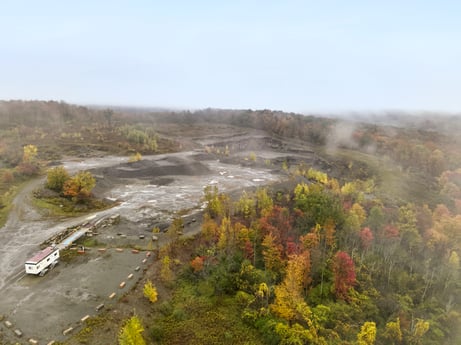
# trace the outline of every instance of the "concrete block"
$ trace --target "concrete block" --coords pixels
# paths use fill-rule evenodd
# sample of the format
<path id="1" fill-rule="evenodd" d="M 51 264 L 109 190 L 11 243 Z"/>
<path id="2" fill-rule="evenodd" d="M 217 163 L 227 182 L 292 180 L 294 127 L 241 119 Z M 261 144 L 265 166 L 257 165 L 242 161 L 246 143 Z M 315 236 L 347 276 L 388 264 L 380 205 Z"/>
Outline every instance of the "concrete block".
<path id="1" fill-rule="evenodd" d="M 151 252 L 147 252 L 146 255 L 146 257 L 150 257 L 151 256 Z"/>
<path id="2" fill-rule="evenodd" d="M 116 248 L 116 251 L 119 252 L 123 252 L 123 248 Z"/>
<path id="3" fill-rule="evenodd" d="M 143 264 L 147 262 L 147 259 L 143 259 L 142 262 Z"/>
<path id="4" fill-rule="evenodd" d="M 57 342 L 53 340 L 51 341 L 46 345 L 53 345 Z"/>
<path id="5" fill-rule="evenodd" d="M 27 341 L 31 344 L 36 345 L 38 344 L 38 341 L 32 338 L 31 338 Z"/>
<path id="6" fill-rule="evenodd" d="M 65 336 L 69 334 L 73 331 L 73 327 L 69 327 L 69 328 L 63 331 L 63 335 Z"/>
<path id="7" fill-rule="evenodd" d="M 7 320 L 7 321 L 4 322 L 4 323 L 7 328 L 11 328 L 12 327 L 12 323 L 11 322 Z"/>
<path id="8" fill-rule="evenodd" d="M 113 293 L 109 295 L 109 299 L 113 299 L 116 295 L 116 294 L 114 291 Z"/>
<path id="9" fill-rule="evenodd" d="M 14 332 L 17 337 L 22 337 L 23 334 L 21 330 L 17 329 L 15 329 Z"/>
<path id="10" fill-rule="evenodd" d="M 126 282 L 122 281 L 119 286 L 120 289 L 124 288 L 126 284 Z"/>
<path id="11" fill-rule="evenodd" d="M 140 266 L 138 266 L 133 270 L 138 271 L 140 270 Z"/>
<path id="12" fill-rule="evenodd" d="M 130 279 L 134 278 L 133 277 L 133 274 L 131 274 L 133 273 L 129 274 L 127 278 Z"/>
<path id="13" fill-rule="evenodd" d="M 81 319 L 80 321 L 83 323 L 90 318 L 90 315 L 87 315 L 82 318 Z"/>
<path id="14" fill-rule="evenodd" d="M 96 311 L 99 311 L 104 308 L 104 304 L 100 304 L 96 307 Z"/>
<path id="15" fill-rule="evenodd" d="M 99 247 L 98 252 L 105 253 L 106 252 L 106 248 L 100 248 Z"/>
<path id="16" fill-rule="evenodd" d="M 134 254 L 138 254 L 139 252 L 140 251 L 136 249 L 132 249 L 132 253 Z"/>

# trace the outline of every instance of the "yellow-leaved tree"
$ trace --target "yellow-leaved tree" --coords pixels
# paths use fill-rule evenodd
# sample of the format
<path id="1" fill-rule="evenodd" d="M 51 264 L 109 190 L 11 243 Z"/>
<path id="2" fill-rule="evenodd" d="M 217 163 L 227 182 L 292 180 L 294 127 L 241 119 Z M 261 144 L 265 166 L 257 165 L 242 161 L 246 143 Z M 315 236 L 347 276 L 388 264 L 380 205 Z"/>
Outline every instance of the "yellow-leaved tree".
<path id="1" fill-rule="evenodd" d="M 129 162 L 132 163 L 137 162 L 141 160 L 142 160 L 142 155 L 138 152 L 136 152 L 136 153 L 131 156 L 130 155 Z"/>
<path id="2" fill-rule="evenodd" d="M 304 252 L 303 254 L 293 255 L 290 258 L 287 264 L 285 277 L 280 285 L 276 286 L 274 291 L 275 297 L 274 302 L 270 307 L 275 314 L 289 322 L 303 318 L 299 311 L 299 307 L 302 306 L 306 309 L 309 309 L 303 298 L 303 289 L 305 285 L 305 278 L 309 275 L 310 269 L 310 260 L 308 252 Z"/>
<path id="3" fill-rule="evenodd" d="M 144 295 L 151 303 L 155 303 L 157 301 L 158 297 L 158 293 L 156 288 L 150 280 L 148 280 L 144 286 L 143 291 Z"/>
<path id="4" fill-rule="evenodd" d="M 39 171 L 39 163 L 37 159 L 38 150 L 35 145 L 27 145 L 23 147 L 23 158 L 21 163 L 17 166 L 17 170 L 21 175 L 30 176 L 36 175 Z"/>
<path id="5" fill-rule="evenodd" d="M 23 147 L 23 162 L 26 163 L 31 163 L 35 160 L 38 153 L 38 149 L 37 148 L 35 145 L 27 145 Z"/>
<path id="6" fill-rule="evenodd" d="M 66 169 L 62 166 L 58 166 L 48 170 L 47 175 L 46 187 L 57 192 L 62 192 L 63 190 L 64 185 L 69 178 L 70 178 L 69 174 Z"/>
<path id="7" fill-rule="evenodd" d="M 376 326 L 375 322 L 365 322 L 362 326 L 360 331 L 357 336 L 357 344 L 360 345 L 373 345 L 375 344 L 376 334 Z"/>
<path id="8" fill-rule="evenodd" d="M 400 344 L 402 340 L 402 333 L 400 325 L 400 320 L 398 317 L 396 321 L 390 321 L 386 324 L 385 329 L 384 336 L 389 345 L 393 344 L 392 345 L 396 344 Z"/>
<path id="9" fill-rule="evenodd" d="M 319 326 L 313 315 L 310 307 L 308 306 L 303 297 L 303 290 L 310 281 L 309 275 L 310 271 L 310 259 L 309 252 L 306 251 L 299 254 L 292 255 L 287 264 L 285 277 L 280 285 L 276 286 L 274 292 L 275 296 L 274 303 L 270 305 L 271 311 L 278 316 L 288 321 L 288 323 L 280 322 L 277 323 L 275 331 L 281 339 L 281 344 L 304 344 L 325 345 L 326 341 L 318 332 Z"/>
<path id="10" fill-rule="evenodd" d="M 142 332 L 145 330 L 138 316 L 134 315 L 134 316 L 127 320 L 123 327 L 121 329 L 118 336 L 119 345 L 146 345 L 144 338 L 142 336 Z"/>

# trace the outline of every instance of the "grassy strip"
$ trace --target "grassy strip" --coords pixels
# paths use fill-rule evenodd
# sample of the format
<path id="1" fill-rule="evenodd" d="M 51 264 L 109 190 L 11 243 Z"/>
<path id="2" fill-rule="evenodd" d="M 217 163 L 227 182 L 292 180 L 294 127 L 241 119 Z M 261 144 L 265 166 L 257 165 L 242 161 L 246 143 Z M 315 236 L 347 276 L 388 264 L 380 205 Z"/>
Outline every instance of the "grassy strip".
<path id="1" fill-rule="evenodd" d="M 98 200 L 92 200 L 84 204 L 80 204 L 76 203 L 71 200 L 64 198 L 59 197 L 49 198 L 38 198 L 34 197 L 32 200 L 33 205 L 39 209 L 46 210 L 49 216 L 62 216 L 71 217 L 83 215 L 92 212 L 107 209 L 111 207 L 110 205 Z"/>
<path id="2" fill-rule="evenodd" d="M 11 186 L 6 192 L 1 195 L 1 199 L 2 203 L 1 203 L 4 207 L 0 208 L 0 228 L 4 226 L 8 218 L 9 213 L 12 207 L 12 203 L 14 199 L 28 181 L 22 181 L 19 183 L 17 183 Z"/>
<path id="3" fill-rule="evenodd" d="M 97 328 L 101 327 L 107 322 L 108 318 L 107 314 L 102 314 L 104 315 L 92 316 L 86 320 L 83 327 L 78 333 L 75 338 L 82 344 L 90 344 L 90 340 L 93 332 Z"/>
<path id="4" fill-rule="evenodd" d="M 50 201 L 49 199 L 35 198 L 36 197 L 32 198 L 32 204 L 37 208 L 41 210 L 45 210 L 48 215 L 51 216 L 77 216 L 81 214 L 82 213 L 76 212 L 72 212 L 67 208 L 61 207 L 62 203 L 57 203 L 54 201 Z"/>

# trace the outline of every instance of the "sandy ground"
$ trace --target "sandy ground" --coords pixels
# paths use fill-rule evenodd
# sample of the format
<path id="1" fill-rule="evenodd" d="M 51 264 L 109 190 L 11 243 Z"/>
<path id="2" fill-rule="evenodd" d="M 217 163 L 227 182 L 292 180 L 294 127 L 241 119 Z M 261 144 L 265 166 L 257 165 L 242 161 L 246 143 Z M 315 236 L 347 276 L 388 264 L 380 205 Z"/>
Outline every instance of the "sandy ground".
<path id="1" fill-rule="evenodd" d="M 284 178 L 276 166 L 267 164 L 268 159 L 282 161 L 287 158 L 287 153 L 274 150 L 273 145 L 280 147 L 279 143 L 271 143 L 267 137 L 245 138 L 240 135 L 235 138 L 234 153 L 226 157 L 220 157 L 200 151 L 193 151 L 145 157 L 138 163 L 127 163 L 127 158 L 105 157 L 66 161 L 65 165 L 70 171 L 91 170 L 97 178 L 97 196 L 117 200 L 117 206 L 99 213 L 97 216 L 121 214 L 121 224 L 101 229 L 95 239 L 99 242 L 97 246 L 108 248 L 103 254 L 95 246 L 69 263 L 62 262 L 43 277 L 25 276 L 23 264 L 28 257 L 38 250 L 38 245 L 46 239 L 65 228 L 82 222 L 89 216 L 65 220 L 47 219 L 32 209 L 28 200 L 33 189 L 40 185 L 40 181 L 34 181 L 21 192 L 16 200 L 15 208 L 6 226 L 0 230 L 0 286 L 2 293 L 0 297 L 0 343 L 28 343 L 30 338 L 37 340 L 39 344 L 47 344 L 53 340 L 63 340 L 70 335 L 63 335 L 64 330 L 74 328 L 69 334 L 75 334 L 82 326 L 81 318 L 100 313 L 94 308 L 103 303 L 105 311 L 118 303 L 121 296 L 130 290 L 135 282 L 142 277 L 143 269 L 153 262 L 155 255 L 146 258 L 146 250 L 154 251 L 170 240 L 165 232 L 158 234 L 159 242 L 150 242 L 153 226 L 165 228 L 177 212 L 184 214 L 184 236 L 198 232 L 200 228 L 203 188 L 209 185 L 217 185 L 220 191 L 239 194 L 242 189 L 253 188 L 279 181 Z M 252 151 L 244 151 L 265 148 L 256 162 L 249 162 L 247 158 Z M 206 145 L 219 145 L 219 136 L 206 139 Z M 143 248 L 140 253 L 133 254 L 130 248 Z M 19 339 L 14 332 L 16 328 L 23 334 Z M 304 159 L 313 159 L 308 151 Z M 233 140 L 226 137 L 226 146 Z M 121 281 L 127 285 L 119 289 Z M 116 296 L 110 300 L 109 296 L 115 292 Z M 115 248 L 125 248 L 121 253 Z M 134 270 L 140 265 L 139 271 Z"/>

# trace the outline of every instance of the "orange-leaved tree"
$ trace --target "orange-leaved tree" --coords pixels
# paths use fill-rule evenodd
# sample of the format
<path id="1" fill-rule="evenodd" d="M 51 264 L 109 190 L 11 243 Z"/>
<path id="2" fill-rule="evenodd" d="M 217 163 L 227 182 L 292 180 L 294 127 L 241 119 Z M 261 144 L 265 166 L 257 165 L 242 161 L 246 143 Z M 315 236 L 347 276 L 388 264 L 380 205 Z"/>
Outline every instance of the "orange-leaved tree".
<path id="1" fill-rule="evenodd" d="M 89 197 L 93 188 L 95 187 L 96 183 L 95 179 L 90 172 L 85 171 L 81 171 L 66 181 L 63 186 L 63 194 L 70 197 L 74 198 L 83 199 Z"/>

